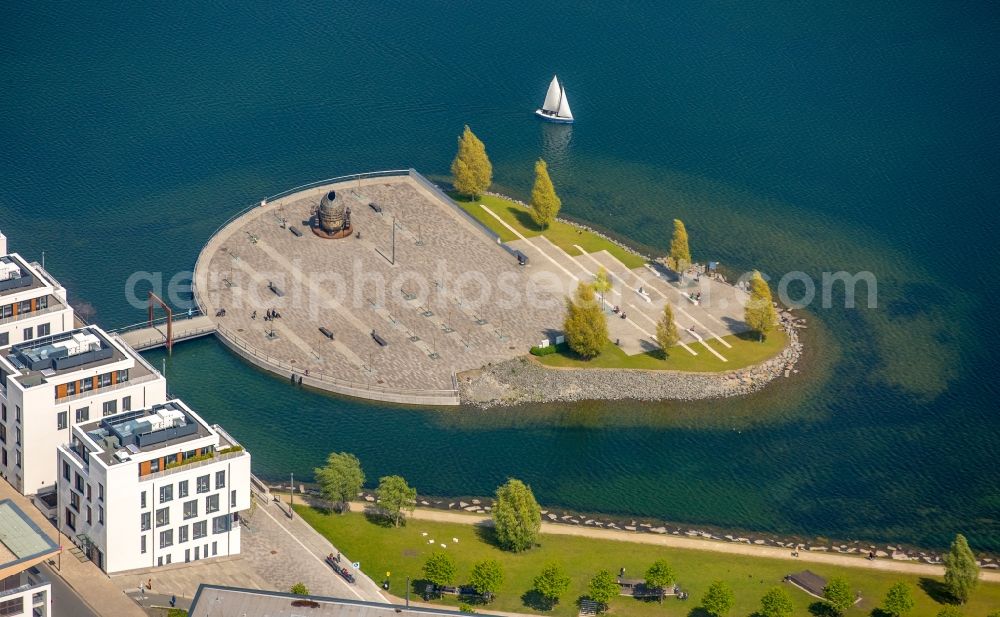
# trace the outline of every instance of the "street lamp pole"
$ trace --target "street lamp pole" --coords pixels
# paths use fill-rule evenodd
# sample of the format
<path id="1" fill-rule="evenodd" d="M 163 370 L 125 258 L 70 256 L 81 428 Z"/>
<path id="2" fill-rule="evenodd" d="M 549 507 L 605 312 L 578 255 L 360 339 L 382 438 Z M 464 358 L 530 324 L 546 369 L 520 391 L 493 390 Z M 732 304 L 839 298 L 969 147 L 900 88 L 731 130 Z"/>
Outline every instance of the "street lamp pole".
<path id="1" fill-rule="evenodd" d="M 290 473 L 290 497 L 289 518 L 293 518 L 294 492 L 294 473 Z"/>

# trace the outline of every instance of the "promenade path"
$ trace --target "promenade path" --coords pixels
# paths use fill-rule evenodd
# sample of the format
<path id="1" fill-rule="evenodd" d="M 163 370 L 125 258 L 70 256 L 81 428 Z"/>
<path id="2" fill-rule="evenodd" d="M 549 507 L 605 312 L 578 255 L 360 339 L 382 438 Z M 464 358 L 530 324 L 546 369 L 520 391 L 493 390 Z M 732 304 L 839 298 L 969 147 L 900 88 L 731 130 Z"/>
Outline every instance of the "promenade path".
<path id="1" fill-rule="evenodd" d="M 688 550 L 705 551 L 783 560 L 798 563 L 814 563 L 927 576 L 944 576 L 944 567 L 919 562 L 884 559 L 868 560 L 860 556 L 823 552 L 799 551 L 799 557 L 793 557 L 788 549 L 776 547 L 717 541 L 665 534 L 642 533 L 542 522 L 541 533 L 546 534 L 584 537 L 594 539 L 655 545 Z M 409 516 L 414 520 L 477 525 L 493 525 L 490 516 L 443 510 L 418 508 Z M 980 580 L 991 582 L 1000 582 L 1000 571 L 981 570 Z M 359 502 L 351 505 L 356 511 L 369 505 Z"/>

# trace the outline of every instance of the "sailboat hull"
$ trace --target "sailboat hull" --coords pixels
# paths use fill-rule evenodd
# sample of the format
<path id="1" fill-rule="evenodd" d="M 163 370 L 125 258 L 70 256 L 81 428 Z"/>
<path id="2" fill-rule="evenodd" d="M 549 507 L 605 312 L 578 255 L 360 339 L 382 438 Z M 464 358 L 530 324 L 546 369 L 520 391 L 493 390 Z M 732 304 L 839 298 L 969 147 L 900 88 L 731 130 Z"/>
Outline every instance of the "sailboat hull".
<path id="1" fill-rule="evenodd" d="M 562 117 L 539 108 L 534 112 L 536 116 L 547 122 L 563 124 L 572 124 L 575 120 L 572 118 Z"/>

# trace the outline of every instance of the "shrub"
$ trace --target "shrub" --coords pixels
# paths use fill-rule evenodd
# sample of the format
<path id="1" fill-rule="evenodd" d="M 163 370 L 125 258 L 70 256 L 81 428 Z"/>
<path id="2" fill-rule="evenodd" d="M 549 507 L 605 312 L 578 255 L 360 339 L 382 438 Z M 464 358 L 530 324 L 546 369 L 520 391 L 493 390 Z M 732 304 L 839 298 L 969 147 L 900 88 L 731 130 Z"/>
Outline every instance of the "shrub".
<path id="1" fill-rule="evenodd" d="M 531 347 L 530 352 L 532 355 L 539 356 L 544 356 L 556 353 L 557 349 L 555 345 L 550 345 L 545 347 L 541 347 L 537 346 Z"/>

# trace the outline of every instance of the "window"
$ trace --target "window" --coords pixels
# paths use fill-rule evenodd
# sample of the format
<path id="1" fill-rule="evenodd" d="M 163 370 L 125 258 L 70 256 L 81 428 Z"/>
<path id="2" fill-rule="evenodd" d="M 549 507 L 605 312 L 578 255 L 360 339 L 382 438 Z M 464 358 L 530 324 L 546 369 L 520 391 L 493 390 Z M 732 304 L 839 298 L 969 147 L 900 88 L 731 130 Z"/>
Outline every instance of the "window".
<path id="1" fill-rule="evenodd" d="M 124 369 L 117 371 L 117 383 L 123 383 L 129 381 L 129 369 Z"/>
<path id="2" fill-rule="evenodd" d="M 6 448 L 2 448 L 4 449 L 0 449 L 0 454 L 2 454 L 2 464 L 5 468 L 8 464 L 8 457 Z"/>
<path id="3" fill-rule="evenodd" d="M 21 409 L 19 405 L 15 405 L 15 421 L 19 423 L 21 422 Z"/>
<path id="4" fill-rule="evenodd" d="M 219 494 L 214 494 L 206 497 L 206 513 L 211 513 L 219 511 Z"/>
<path id="5" fill-rule="evenodd" d="M 68 412 L 62 411 L 57 413 L 57 430 L 63 430 L 68 428 Z"/>
<path id="6" fill-rule="evenodd" d="M 86 378 L 80 381 L 80 393 L 92 391 L 94 388 L 94 380 L 91 378 Z"/>
<path id="7" fill-rule="evenodd" d="M 149 512 L 141 513 L 141 530 L 144 531 L 151 529 L 151 516 Z"/>
<path id="8" fill-rule="evenodd" d="M 207 536 L 207 521 L 200 521 L 202 522 L 197 522 L 192 525 L 193 538 L 198 539 Z"/>
<path id="9" fill-rule="evenodd" d="M 6 346 L 9 345 L 9 333 L 4 333 L 0 334 L 0 347 Z"/>
<path id="10" fill-rule="evenodd" d="M 23 340 L 26 341 L 31 340 L 34 336 L 32 327 L 28 327 L 23 330 Z"/>
<path id="11" fill-rule="evenodd" d="M 170 520 L 169 513 L 169 507 L 156 510 L 156 526 L 159 527 L 169 525 Z"/>
<path id="12" fill-rule="evenodd" d="M 183 516 L 185 520 L 188 519 L 193 518 L 198 516 L 198 500 L 191 500 L 183 503 Z"/>
<path id="13" fill-rule="evenodd" d="M 0 442 L 5 443 L 6 443 L 7 439 L 6 434 L 6 426 L 1 424 L 0 424 Z"/>
<path id="14" fill-rule="evenodd" d="M 183 498 L 188 496 L 189 490 L 188 492 L 189 481 L 185 480 L 178 483 L 178 497 Z"/>
<path id="15" fill-rule="evenodd" d="M 112 385 L 111 373 L 106 373 L 98 376 L 98 387 L 103 388 Z"/>
<path id="16" fill-rule="evenodd" d="M 104 510 L 103 506 L 99 505 L 98 508 L 98 523 L 100 524 L 104 524 Z"/>
<path id="17" fill-rule="evenodd" d="M 7 421 L 7 408 L 5 404 L 0 404 L 0 419 L 5 422 Z"/>
<path id="18" fill-rule="evenodd" d="M 31 309 L 31 300 L 24 300 L 19 303 L 19 314 L 24 314 L 32 312 Z M 31 337 L 26 337 L 29 338 Z"/>
<path id="19" fill-rule="evenodd" d="M 45 324 L 40 324 L 38 327 L 37 333 L 39 337 L 49 336 L 51 329 L 49 324 Z M 42 308 L 44 307 L 39 307 Z"/>
<path id="20" fill-rule="evenodd" d="M 236 490 L 232 490 L 231 492 L 230 507 L 232 508 L 236 508 L 237 506 L 237 495 Z"/>
<path id="21" fill-rule="evenodd" d="M 24 596 L 20 596 L 20 597 L 0 602 L 0 616 L 15 616 L 24 614 Z"/>
<path id="22" fill-rule="evenodd" d="M 103 416 L 108 416 L 117 413 L 117 400 L 111 400 L 103 403 L 102 410 L 103 408 Z"/>
<path id="23" fill-rule="evenodd" d="M 38 310 L 44 309 L 48 307 L 48 296 L 43 296 L 37 299 L 36 306 Z"/>
<path id="24" fill-rule="evenodd" d="M 224 470 L 216 472 L 215 477 L 215 486 L 216 490 L 220 489 L 225 487 L 225 471 Z"/>
<path id="25" fill-rule="evenodd" d="M 140 552 L 144 555 L 147 551 L 147 546 L 146 537 L 147 536 L 143 535 L 140 538 Z"/>
<path id="26" fill-rule="evenodd" d="M 85 509 L 86 515 L 86 521 L 88 525 L 92 525 L 92 511 L 90 507 L 86 505 Z"/>
<path id="27" fill-rule="evenodd" d="M 98 500 L 100 501 L 104 501 L 104 487 L 102 483 L 98 483 Z"/>
<path id="28" fill-rule="evenodd" d="M 15 449 L 15 463 L 16 467 L 21 468 L 22 464 L 21 459 L 21 454 L 20 450 Z"/>
<path id="29" fill-rule="evenodd" d="M 66 384 L 66 395 L 69 396 L 76 394 L 77 390 L 76 381 L 71 381 Z"/>
<path id="30" fill-rule="evenodd" d="M 122 400 L 122 411 L 131 411 L 131 396 L 125 396 Z"/>
<path id="31" fill-rule="evenodd" d="M 15 428 L 15 444 L 17 445 L 21 445 L 21 428 L 17 425 Z"/>
<path id="32" fill-rule="evenodd" d="M 205 493 L 210 490 L 209 483 L 210 475 L 205 475 L 197 478 L 197 493 Z"/>
<path id="33" fill-rule="evenodd" d="M 173 484 L 160 487 L 159 502 L 162 504 L 171 501 L 173 498 Z"/>
<path id="34" fill-rule="evenodd" d="M 212 542 L 212 554 L 213 556 L 217 555 L 217 542 Z"/>
<path id="35" fill-rule="evenodd" d="M 71 530 L 76 531 L 76 515 L 71 509 L 67 507 L 65 511 L 65 518 L 66 524 Z"/>
<path id="36" fill-rule="evenodd" d="M 161 532 L 160 533 L 159 540 L 159 544 L 160 548 L 165 548 L 173 545 L 173 530 L 166 530 Z"/>
<path id="37" fill-rule="evenodd" d="M 140 506 L 141 508 L 145 508 L 147 507 L 146 496 L 146 492 L 142 491 L 140 495 Z"/>
<path id="38" fill-rule="evenodd" d="M 228 514 L 212 518 L 213 534 L 224 533 L 229 531 L 230 527 L 230 519 Z"/>
<path id="39" fill-rule="evenodd" d="M 77 423 L 86 422 L 89 418 L 89 406 L 85 406 L 80 408 L 76 410 L 76 415 L 75 415 Z"/>
<path id="40" fill-rule="evenodd" d="M 183 543 L 188 541 L 188 527 L 189 526 L 185 525 L 178 528 L 178 543 Z"/>
<path id="41" fill-rule="evenodd" d="M 74 491 L 70 491 L 70 504 L 73 509 L 78 512 L 80 508 L 80 495 Z"/>
<path id="42" fill-rule="evenodd" d="M 88 484 L 86 486 L 86 498 L 88 502 L 93 500 L 92 499 L 92 485 Z"/>
<path id="43" fill-rule="evenodd" d="M 82 494 L 84 491 L 84 483 L 83 479 L 78 472 L 74 472 L 74 485 L 77 491 Z"/>

